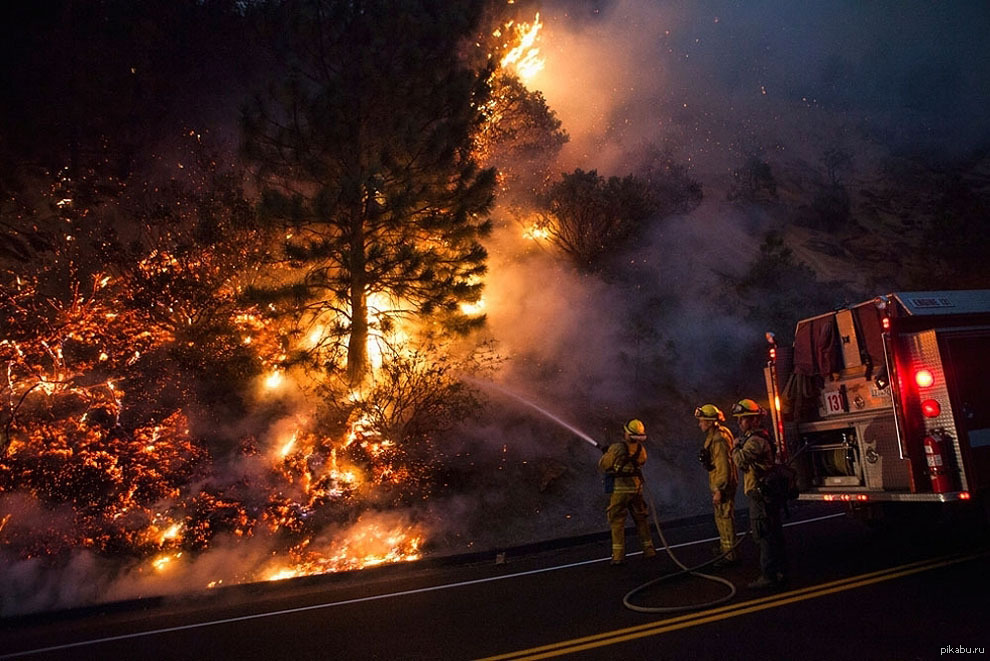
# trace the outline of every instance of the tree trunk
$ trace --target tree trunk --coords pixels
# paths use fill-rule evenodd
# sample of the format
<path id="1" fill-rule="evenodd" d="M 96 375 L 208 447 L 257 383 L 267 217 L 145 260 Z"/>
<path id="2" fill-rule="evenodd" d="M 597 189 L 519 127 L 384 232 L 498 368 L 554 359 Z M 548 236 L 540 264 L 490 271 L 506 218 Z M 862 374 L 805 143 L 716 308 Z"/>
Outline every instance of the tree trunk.
<path id="1" fill-rule="evenodd" d="M 349 383 L 353 386 L 359 385 L 363 380 L 368 369 L 368 355 L 367 348 L 368 336 L 367 303 L 362 284 L 360 289 L 352 290 L 352 315 L 351 330 L 348 345 L 347 367 Z"/>
<path id="2" fill-rule="evenodd" d="M 351 275 L 350 295 L 351 301 L 351 327 L 348 345 L 347 370 L 350 385 L 355 388 L 363 381 L 368 369 L 368 359 L 367 344 L 368 340 L 367 299 L 365 287 L 365 269 L 366 265 L 364 239 L 364 218 L 360 208 L 352 212 L 350 265 Z"/>

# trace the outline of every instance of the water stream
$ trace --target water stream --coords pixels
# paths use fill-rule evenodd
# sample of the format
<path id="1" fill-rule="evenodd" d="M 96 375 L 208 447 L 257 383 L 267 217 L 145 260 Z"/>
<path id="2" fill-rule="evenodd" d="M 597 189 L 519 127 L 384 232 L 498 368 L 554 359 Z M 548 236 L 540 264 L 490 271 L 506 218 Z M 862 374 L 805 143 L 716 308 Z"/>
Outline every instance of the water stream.
<path id="1" fill-rule="evenodd" d="M 464 375 L 463 378 L 485 388 L 489 388 L 494 389 L 505 395 L 510 397 L 534 409 L 564 428 L 570 431 L 583 440 L 596 447 L 600 446 L 592 437 L 573 426 L 554 414 L 526 398 L 500 385 L 490 381 L 484 381 L 468 376 Z"/>

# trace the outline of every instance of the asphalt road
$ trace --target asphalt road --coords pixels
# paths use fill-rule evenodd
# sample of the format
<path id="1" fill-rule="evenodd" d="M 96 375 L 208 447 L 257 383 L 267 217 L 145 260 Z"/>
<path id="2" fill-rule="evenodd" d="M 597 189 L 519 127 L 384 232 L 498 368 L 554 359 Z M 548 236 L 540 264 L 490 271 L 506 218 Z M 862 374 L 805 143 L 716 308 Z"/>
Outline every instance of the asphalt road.
<path id="1" fill-rule="evenodd" d="M 634 554 L 625 567 L 608 566 L 609 543 L 603 536 L 507 550 L 501 563 L 494 554 L 432 560 L 335 575 L 232 588 L 207 594 L 144 601 L 0 621 L 0 659 L 513 659 L 564 656 L 585 659 L 935 659 L 984 656 L 990 643 L 990 536 L 983 525 L 961 516 L 933 523 L 914 516 L 873 532 L 835 507 L 803 505 L 793 511 L 786 530 L 791 580 L 786 590 L 769 594 L 744 588 L 756 574 L 757 552 L 749 540 L 742 542 L 743 565 L 715 573 L 739 586 L 733 598 L 716 606 L 703 606 L 730 594 L 727 586 L 691 576 L 662 581 L 632 596 L 630 602 L 644 609 L 696 605 L 694 610 L 678 613 L 642 613 L 625 608 L 622 601 L 631 590 L 677 569 L 664 554 L 650 561 Z M 690 566 L 709 558 L 715 528 L 708 519 L 664 525 L 666 536 L 677 556 Z"/>

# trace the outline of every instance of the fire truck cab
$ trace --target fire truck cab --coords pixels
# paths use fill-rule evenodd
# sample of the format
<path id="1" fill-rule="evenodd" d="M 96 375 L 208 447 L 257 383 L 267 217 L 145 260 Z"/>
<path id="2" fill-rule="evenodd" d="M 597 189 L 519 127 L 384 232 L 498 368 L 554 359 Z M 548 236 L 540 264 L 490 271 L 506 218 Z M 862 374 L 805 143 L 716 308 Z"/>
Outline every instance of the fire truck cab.
<path id="1" fill-rule="evenodd" d="M 796 470 L 801 499 L 864 503 L 876 501 L 965 501 L 987 492 L 990 485 L 990 290 L 956 291 L 896 292 L 797 322 L 792 346 L 777 346 L 773 334 L 768 332 L 769 360 L 764 371 L 778 456 Z"/>

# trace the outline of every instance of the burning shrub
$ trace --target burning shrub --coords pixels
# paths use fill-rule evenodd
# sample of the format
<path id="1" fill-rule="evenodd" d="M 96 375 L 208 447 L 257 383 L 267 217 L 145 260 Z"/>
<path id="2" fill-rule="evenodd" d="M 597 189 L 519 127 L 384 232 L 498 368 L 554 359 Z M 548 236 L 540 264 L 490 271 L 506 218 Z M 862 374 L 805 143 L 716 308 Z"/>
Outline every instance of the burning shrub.
<path id="1" fill-rule="evenodd" d="M 439 451 L 435 444 L 437 434 L 448 430 L 456 423 L 476 414 L 482 405 L 477 392 L 463 381 L 463 376 L 493 371 L 501 360 L 487 344 L 468 357 L 459 359 L 450 354 L 450 347 L 428 344 L 402 351 L 394 351 L 376 372 L 367 391 L 348 397 L 343 396 L 343 383 L 325 386 L 321 396 L 324 403 L 322 416 L 330 426 L 336 420 L 347 419 L 357 444 L 349 449 L 349 455 L 365 467 L 377 482 L 396 500 L 418 499 L 427 495 L 437 476 Z"/>

